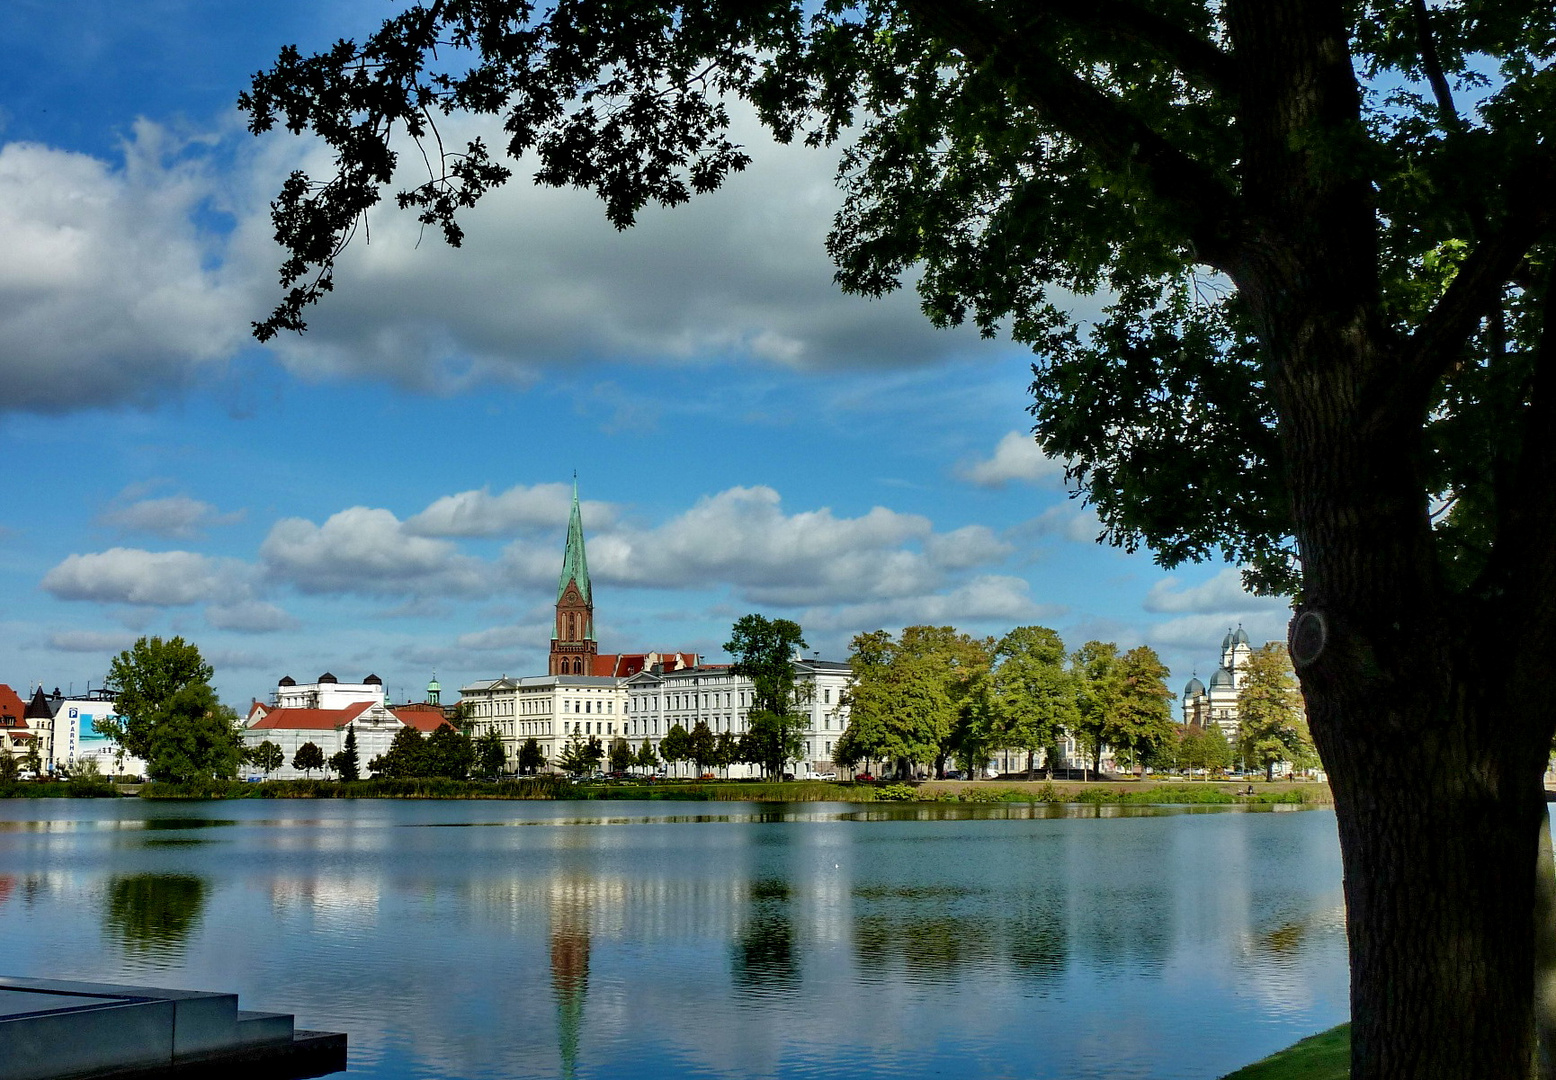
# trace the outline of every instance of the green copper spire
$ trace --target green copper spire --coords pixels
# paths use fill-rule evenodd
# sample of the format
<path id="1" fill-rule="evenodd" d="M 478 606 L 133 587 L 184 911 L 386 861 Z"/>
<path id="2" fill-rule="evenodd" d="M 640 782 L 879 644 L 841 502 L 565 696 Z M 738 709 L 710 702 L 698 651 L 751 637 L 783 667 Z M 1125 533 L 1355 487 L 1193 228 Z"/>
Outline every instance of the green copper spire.
<path id="1" fill-rule="evenodd" d="M 576 477 L 575 473 L 570 518 L 563 566 L 559 582 L 558 597 L 559 602 L 570 580 L 576 582 L 585 603 L 592 603 L 590 581 L 588 572 Z"/>

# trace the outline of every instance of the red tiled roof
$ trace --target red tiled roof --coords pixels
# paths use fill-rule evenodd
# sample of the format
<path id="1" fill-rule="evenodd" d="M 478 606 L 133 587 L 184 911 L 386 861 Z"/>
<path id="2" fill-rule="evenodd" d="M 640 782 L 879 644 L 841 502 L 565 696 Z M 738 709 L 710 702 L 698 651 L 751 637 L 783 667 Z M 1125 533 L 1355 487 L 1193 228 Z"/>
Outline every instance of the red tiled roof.
<path id="1" fill-rule="evenodd" d="M 593 657 L 590 674 L 594 676 L 617 677 L 626 677 L 643 669 L 645 659 L 644 654 L 601 654 Z"/>
<path id="2" fill-rule="evenodd" d="M 258 721 L 250 725 L 250 730 L 296 729 L 317 730 L 336 730 L 355 720 L 372 706 L 373 702 L 359 702 L 342 709 L 281 708 L 267 711 Z"/>
<path id="3" fill-rule="evenodd" d="M 667 653 L 599 654 L 593 658 L 590 674 L 600 676 L 629 677 L 645 669 L 649 656 L 657 656 L 659 662 L 671 667 L 697 667 L 697 654 L 692 652 L 671 652 Z"/>
<path id="4" fill-rule="evenodd" d="M 25 718 L 26 706 L 20 697 L 9 685 L 0 684 L 0 716 L 8 716 L 12 718 L 12 722 L 7 728 L 12 730 L 27 729 Z"/>
<path id="5" fill-rule="evenodd" d="M 427 703 L 415 703 L 393 708 L 390 710 L 402 723 L 425 733 L 431 733 L 447 722 L 445 715 L 441 707 Z"/>

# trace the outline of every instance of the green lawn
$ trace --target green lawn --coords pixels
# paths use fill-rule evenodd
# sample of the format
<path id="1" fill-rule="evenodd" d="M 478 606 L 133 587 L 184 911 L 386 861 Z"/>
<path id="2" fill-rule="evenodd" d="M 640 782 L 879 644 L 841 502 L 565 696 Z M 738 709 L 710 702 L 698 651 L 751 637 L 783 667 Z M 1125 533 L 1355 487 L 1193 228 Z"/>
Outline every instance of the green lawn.
<path id="1" fill-rule="evenodd" d="M 1346 1023 L 1303 1040 L 1267 1058 L 1231 1073 L 1222 1080 L 1345 1080 L 1349 1077 L 1350 1023 Z"/>

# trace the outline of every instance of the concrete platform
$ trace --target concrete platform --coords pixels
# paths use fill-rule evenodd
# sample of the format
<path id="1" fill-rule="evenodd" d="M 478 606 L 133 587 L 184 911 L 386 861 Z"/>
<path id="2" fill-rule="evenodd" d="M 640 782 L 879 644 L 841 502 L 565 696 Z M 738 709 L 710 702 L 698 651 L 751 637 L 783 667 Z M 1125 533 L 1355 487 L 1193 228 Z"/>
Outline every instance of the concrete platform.
<path id="1" fill-rule="evenodd" d="M 219 1067 L 223 1077 L 233 1080 L 300 1080 L 346 1069 L 346 1035 L 296 1030 L 291 1015 L 239 1010 L 236 994 L 0 976 L 0 1080 L 148 1080 L 152 1077 L 194 1077 Z"/>

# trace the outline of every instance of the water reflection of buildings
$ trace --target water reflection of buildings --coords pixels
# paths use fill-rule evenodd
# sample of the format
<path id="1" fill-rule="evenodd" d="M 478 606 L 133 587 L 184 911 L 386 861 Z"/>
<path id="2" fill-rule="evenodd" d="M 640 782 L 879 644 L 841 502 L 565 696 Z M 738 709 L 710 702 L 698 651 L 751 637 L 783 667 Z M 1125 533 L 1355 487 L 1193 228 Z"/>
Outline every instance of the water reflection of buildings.
<path id="1" fill-rule="evenodd" d="M 358 931 L 376 925 L 382 886 L 376 877 L 331 877 L 310 875 L 303 877 L 277 877 L 271 881 L 269 892 L 271 907 L 277 911 L 304 909 L 323 927 L 333 927 Z"/>

